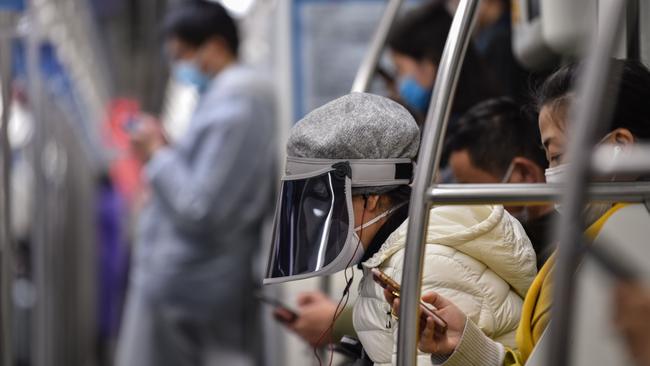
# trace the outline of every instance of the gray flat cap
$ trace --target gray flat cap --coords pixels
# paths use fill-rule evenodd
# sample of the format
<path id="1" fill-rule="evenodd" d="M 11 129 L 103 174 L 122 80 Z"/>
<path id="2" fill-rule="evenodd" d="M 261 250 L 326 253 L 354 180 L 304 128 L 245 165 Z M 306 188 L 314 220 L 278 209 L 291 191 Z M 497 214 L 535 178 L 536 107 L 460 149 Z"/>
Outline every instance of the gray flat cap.
<path id="1" fill-rule="evenodd" d="M 385 97 L 366 93 L 351 93 L 330 102 L 310 112 L 292 128 L 287 145 L 287 155 L 296 157 L 334 159 L 373 159 L 396 158 L 413 158 L 417 155 L 420 137 L 419 128 L 410 113 L 399 104 Z"/>
<path id="2" fill-rule="evenodd" d="M 328 103 L 310 112 L 292 128 L 287 145 L 287 155 L 295 157 L 330 159 L 363 159 L 414 158 L 418 152 L 420 136 L 419 129 L 414 119 L 408 111 L 399 104 L 385 97 L 366 93 L 351 93 Z M 355 193 L 382 193 L 395 187 L 385 187 L 385 189 L 374 189 L 363 190 L 355 189 Z"/>

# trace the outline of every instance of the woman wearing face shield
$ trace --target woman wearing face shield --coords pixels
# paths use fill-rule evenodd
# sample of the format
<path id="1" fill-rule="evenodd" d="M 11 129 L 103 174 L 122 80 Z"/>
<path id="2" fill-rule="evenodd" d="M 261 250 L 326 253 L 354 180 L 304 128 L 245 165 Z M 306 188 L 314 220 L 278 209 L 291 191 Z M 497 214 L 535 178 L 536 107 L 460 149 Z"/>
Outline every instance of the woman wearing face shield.
<path id="1" fill-rule="evenodd" d="M 373 269 L 379 269 L 397 281 L 401 281 L 411 180 L 419 144 L 419 130 L 413 118 L 402 106 L 384 97 L 361 93 L 353 93 L 333 101 L 313 111 L 296 124 L 292 130 L 287 145 L 287 160 L 276 215 L 272 246 L 265 284 L 276 283 L 322 275 L 329 275 L 357 264 L 363 272 L 353 316 L 354 327 L 367 355 L 373 364 L 391 364 L 395 355 L 395 340 L 398 324 L 383 296 L 383 289 L 374 282 L 370 274 Z M 521 225 L 500 206 L 437 207 L 431 210 L 424 263 L 423 291 L 435 290 L 443 293 L 458 302 L 461 310 L 477 323 L 482 331 L 491 338 L 512 345 L 524 295 L 536 273 L 535 253 Z M 430 364 L 429 356 L 422 353 L 418 364 Z"/>
<path id="2" fill-rule="evenodd" d="M 485 337 L 457 306 L 456 302 L 439 293 L 433 292 L 424 294 L 423 301 L 431 303 L 439 309 L 448 325 L 448 332 L 444 336 L 434 335 L 435 326 L 429 320 L 421 335 L 419 346 L 421 351 L 431 353 L 433 364 L 456 365 L 524 365 L 542 338 L 550 319 L 553 279 L 551 273 L 555 263 L 555 253 L 541 269 L 525 298 L 521 320 L 517 332 L 517 348 L 509 348 Z M 650 71 L 638 61 L 613 61 L 622 70 L 612 122 L 606 134 L 602 136 L 599 145 L 612 145 L 612 155 L 606 159 L 614 159 L 634 144 L 650 140 Z M 575 96 L 573 89 L 578 69 L 576 64 L 558 70 L 545 81 L 538 92 L 539 124 L 542 141 L 549 163 L 546 173 L 547 182 L 556 183 L 565 181 L 569 166 L 564 156 L 570 142 L 567 138 L 568 109 Z M 610 244 L 607 238 L 616 238 L 616 242 L 636 246 L 636 256 L 642 258 L 650 256 L 647 244 L 647 229 L 650 225 L 650 214 L 647 207 L 642 204 L 627 204 L 591 203 L 584 209 L 585 236 L 593 241 L 591 245 L 604 247 Z M 578 323 L 573 347 L 585 354 L 590 353 L 597 364 L 621 364 L 626 356 L 612 344 L 611 338 L 614 330 L 610 328 L 615 308 L 609 308 L 613 292 L 601 289 L 595 294 L 583 291 L 581 296 L 592 300 L 579 309 L 576 319 L 592 323 L 589 333 L 585 333 Z M 646 334 L 644 347 L 638 347 L 639 340 L 627 339 L 632 346 L 632 355 L 642 365 L 638 350 L 650 346 L 650 339 Z M 620 177 L 596 177 L 600 181 L 627 181 L 644 180 L 644 176 Z M 626 327 L 619 324 L 625 338 L 638 333 L 626 332 Z M 397 309 L 399 302 L 387 297 Z M 620 304 L 617 315 L 619 319 L 623 317 Z M 635 227 L 630 227 L 627 222 L 635 223 Z M 639 241 L 638 237 L 644 235 L 645 239 Z"/>

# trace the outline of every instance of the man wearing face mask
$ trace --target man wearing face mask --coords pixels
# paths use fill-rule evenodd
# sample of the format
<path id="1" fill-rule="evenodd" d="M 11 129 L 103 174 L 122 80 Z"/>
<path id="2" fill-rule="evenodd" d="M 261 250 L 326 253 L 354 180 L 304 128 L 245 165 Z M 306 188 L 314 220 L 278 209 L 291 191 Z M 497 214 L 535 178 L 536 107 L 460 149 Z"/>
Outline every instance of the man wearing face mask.
<path id="1" fill-rule="evenodd" d="M 437 71 L 450 27 L 452 18 L 443 4 L 438 1 L 415 8 L 407 13 L 395 23 L 388 38 L 388 45 L 392 62 L 395 66 L 398 81 L 397 90 L 400 101 L 406 104 L 417 113 L 415 120 L 419 120 L 426 115 L 436 77 Z M 471 107 L 481 101 L 502 94 L 499 82 L 475 51 L 471 45 L 467 49 L 452 108 L 452 122 Z"/>
<path id="2" fill-rule="evenodd" d="M 548 165 L 544 151 L 539 144 L 540 136 L 533 116 L 508 98 L 499 98 L 486 101 L 477 105 L 459 119 L 457 129 L 448 137 L 446 149 L 450 157 L 448 162 L 458 183 L 545 183 L 544 169 Z M 507 210 L 521 222 L 536 252 L 538 270 L 544 264 L 554 249 L 551 226 L 555 216 L 552 204 L 538 206 L 506 206 Z"/>
<path id="3" fill-rule="evenodd" d="M 251 310 L 253 288 L 252 261 L 260 240 L 262 222 L 272 208 L 275 170 L 274 113 L 272 90 L 260 75 L 237 61 L 239 39 L 235 23 L 222 6 L 214 2 L 194 0 L 183 2 L 168 15 L 164 26 L 167 50 L 172 62 L 172 75 L 180 82 L 194 86 L 201 96 L 184 136 L 176 144 L 167 146 L 152 122 L 143 118 L 131 131 L 132 147 L 144 163 L 144 176 L 150 188 L 149 198 L 139 217 L 135 241 L 136 245 L 125 313 L 117 351 L 117 366 L 203 365 L 207 364 L 250 365 L 252 350 L 259 337 L 244 337 L 250 333 L 257 333 L 247 328 L 257 312 Z"/>

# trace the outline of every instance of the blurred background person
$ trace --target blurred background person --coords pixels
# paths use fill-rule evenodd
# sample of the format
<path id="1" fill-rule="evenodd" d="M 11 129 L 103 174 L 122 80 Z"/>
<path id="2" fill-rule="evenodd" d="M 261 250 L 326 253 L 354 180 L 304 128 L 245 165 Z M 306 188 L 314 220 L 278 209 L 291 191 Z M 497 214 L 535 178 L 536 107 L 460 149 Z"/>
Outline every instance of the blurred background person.
<path id="1" fill-rule="evenodd" d="M 525 101 L 535 78 L 532 73 L 526 71 L 515 58 L 512 47 L 511 0 L 486 0 L 479 3 L 476 24 L 474 31 L 473 43 L 478 54 L 482 57 L 501 84 L 504 94 L 518 101 Z M 457 10 L 459 0 L 448 0 L 447 4 L 452 13 Z"/>
<path id="2" fill-rule="evenodd" d="M 536 116 L 508 98 L 500 98 L 482 102 L 471 109 L 459 119 L 457 129 L 448 136 L 446 148 L 449 156 L 449 165 L 458 183 L 545 183 L 544 171 L 548 165 L 540 140 L 539 130 L 536 124 Z M 543 265 L 553 251 L 552 239 L 552 225 L 556 215 L 552 204 L 531 206 L 506 206 L 507 210 L 521 222 L 535 249 L 538 269 Z"/>
<path id="3" fill-rule="evenodd" d="M 389 35 L 387 44 L 392 62 L 396 70 L 398 93 L 399 99 L 420 115 L 424 117 L 428 108 L 439 64 L 451 24 L 452 18 L 443 3 L 434 2 L 417 7 L 409 11 L 396 21 Z M 454 124 L 455 120 L 475 104 L 483 100 L 502 95 L 503 91 L 499 81 L 471 45 L 467 49 L 453 104 L 450 129 Z"/>
<path id="4" fill-rule="evenodd" d="M 117 364 L 121 366 L 172 365 L 204 365 L 208 358 L 222 365 L 246 365 L 252 362 L 247 348 L 257 340 L 245 336 L 246 319 L 256 318 L 250 313 L 253 293 L 252 259 L 260 240 L 262 221 L 269 212 L 275 175 L 274 110 L 271 90 L 264 77 L 238 62 L 239 35 L 235 23 L 220 4 L 205 1 L 191 0 L 180 4 L 169 12 L 164 24 L 167 51 L 172 63 L 172 75 L 180 82 L 194 85 L 201 94 L 187 131 L 175 145 L 167 145 L 159 128 L 152 118 L 138 118 L 132 127 L 131 138 L 133 149 L 145 164 L 145 176 L 150 188 L 150 195 L 139 219 L 131 281 L 118 349 Z"/>

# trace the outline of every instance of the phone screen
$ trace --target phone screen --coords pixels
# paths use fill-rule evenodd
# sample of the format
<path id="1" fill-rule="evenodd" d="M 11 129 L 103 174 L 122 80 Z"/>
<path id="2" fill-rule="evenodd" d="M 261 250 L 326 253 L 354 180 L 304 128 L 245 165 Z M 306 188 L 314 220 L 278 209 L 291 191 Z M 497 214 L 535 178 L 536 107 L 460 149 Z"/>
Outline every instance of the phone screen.
<path id="1" fill-rule="evenodd" d="M 400 297 L 400 286 L 398 283 L 378 269 L 374 268 L 371 271 L 373 276 L 373 280 L 379 284 L 383 288 L 391 292 L 396 297 Z M 437 325 L 437 330 L 443 333 L 446 331 L 447 326 L 446 322 L 435 313 L 436 309 L 432 306 L 421 301 L 420 300 L 421 318 L 421 322 L 426 323 L 426 318 L 430 316 L 433 318 Z"/>
<path id="2" fill-rule="evenodd" d="M 280 301 L 274 298 L 269 297 L 263 294 L 256 294 L 255 298 L 261 302 L 271 306 L 277 309 L 280 309 L 288 315 L 287 319 L 284 317 L 280 318 L 276 316 L 277 319 L 285 322 L 290 323 L 296 320 L 298 317 L 298 313 Z"/>

